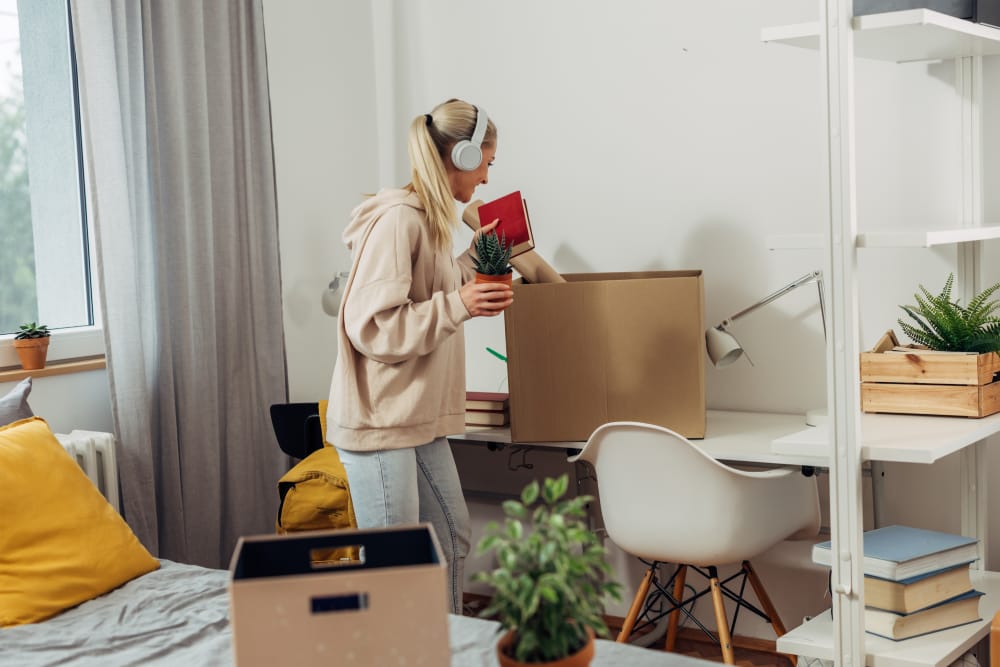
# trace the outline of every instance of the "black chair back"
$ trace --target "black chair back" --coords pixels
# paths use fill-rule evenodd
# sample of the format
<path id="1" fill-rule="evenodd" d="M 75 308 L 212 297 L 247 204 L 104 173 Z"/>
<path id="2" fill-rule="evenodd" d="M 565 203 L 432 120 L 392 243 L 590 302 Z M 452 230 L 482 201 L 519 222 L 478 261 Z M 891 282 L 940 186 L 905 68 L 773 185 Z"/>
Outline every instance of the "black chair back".
<path id="1" fill-rule="evenodd" d="M 297 403 L 275 404 L 270 406 L 271 421 L 279 447 L 284 452 L 295 459 L 303 459 L 313 452 L 322 448 L 325 442 L 320 419 L 318 403 Z"/>

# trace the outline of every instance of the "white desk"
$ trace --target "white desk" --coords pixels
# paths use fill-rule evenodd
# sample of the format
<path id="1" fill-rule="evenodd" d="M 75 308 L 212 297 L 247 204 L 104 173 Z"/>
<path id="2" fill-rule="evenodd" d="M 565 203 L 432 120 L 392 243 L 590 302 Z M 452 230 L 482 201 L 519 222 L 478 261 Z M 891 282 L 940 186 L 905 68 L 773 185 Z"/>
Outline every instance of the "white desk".
<path id="1" fill-rule="evenodd" d="M 731 462 L 785 466 L 805 466 L 828 467 L 828 457 L 817 453 L 815 448 L 806 447 L 802 452 L 796 452 L 792 447 L 779 453 L 774 451 L 772 445 L 773 441 L 801 431 L 805 427 L 805 414 L 762 413 L 718 410 L 707 410 L 706 438 L 691 440 L 715 459 Z M 576 441 L 568 442 L 512 442 L 510 428 L 481 428 L 450 436 L 449 441 L 461 443 L 484 444 L 491 443 L 529 447 L 568 449 L 581 449 L 585 443 Z"/>

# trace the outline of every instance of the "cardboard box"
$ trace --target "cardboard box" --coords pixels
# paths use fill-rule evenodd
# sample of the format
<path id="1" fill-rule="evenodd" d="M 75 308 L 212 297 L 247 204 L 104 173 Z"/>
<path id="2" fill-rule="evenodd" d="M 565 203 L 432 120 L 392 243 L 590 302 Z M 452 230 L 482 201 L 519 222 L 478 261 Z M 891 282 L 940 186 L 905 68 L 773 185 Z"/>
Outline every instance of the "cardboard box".
<path id="1" fill-rule="evenodd" d="M 231 560 L 229 589 L 235 661 L 238 667 L 286 665 L 366 665 L 450 665 L 446 587 L 446 565 L 430 524 L 379 529 L 301 532 L 287 535 L 265 535 L 240 538 Z M 330 561 L 325 558 L 332 550 L 358 546 L 361 561 Z"/>
<path id="2" fill-rule="evenodd" d="M 565 283 L 531 284 L 514 281 L 514 304 L 504 312 L 505 323 L 512 439 L 517 442 L 586 441 L 597 426 L 611 421 L 630 420 L 666 426 L 692 439 L 705 436 L 705 368 L 703 279 L 700 270 L 617 273 L 564 274 Z"/>
<path id="3" fill-rule="evenodd" d="M 983 417 L 1000 411 L 1000 355 L 993 353 L 939 352 L 911 346 L 900 346 L 892 330 L 883 335 L 872 350 L 860 354 L 861 399 L 863 412 L 937 415 L 946 416 Z"/>

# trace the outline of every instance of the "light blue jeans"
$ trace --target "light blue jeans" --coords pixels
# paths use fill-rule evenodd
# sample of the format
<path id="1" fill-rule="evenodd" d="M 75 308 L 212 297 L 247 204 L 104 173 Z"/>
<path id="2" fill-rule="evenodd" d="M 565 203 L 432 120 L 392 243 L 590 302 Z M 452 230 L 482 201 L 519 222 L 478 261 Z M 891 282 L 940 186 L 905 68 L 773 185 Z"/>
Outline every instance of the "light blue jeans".
<path id="1" fill-rule="evenodd" d="M 412 448 L 366 452 L 349 451 L 338 448 L 338 453 L 347 473 L 350 491 L 359 528 L 376 528 L 427 521 L 432 524 L 447 561 L 452 613 L 461 614 L 464 577 L 464 563 L 470 547 L 471 531 L 469 512 L 462 491 L 454 459 L 447 439 L 442 437 L 427 444 Z"/>

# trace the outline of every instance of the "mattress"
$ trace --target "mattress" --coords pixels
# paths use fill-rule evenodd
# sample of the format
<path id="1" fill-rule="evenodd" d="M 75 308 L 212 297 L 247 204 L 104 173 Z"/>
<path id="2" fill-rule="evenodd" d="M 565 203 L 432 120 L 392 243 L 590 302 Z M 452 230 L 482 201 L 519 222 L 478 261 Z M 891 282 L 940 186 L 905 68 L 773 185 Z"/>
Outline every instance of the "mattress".
<path id="1" fill-rule="evenodd" d="M 0 665 L 7 667 L 123 667 L 129 666 L 230 667 L 233 663 L 229 621 L 228 572 L 161 560 L 161 568 L 138 578 L 113 591 L 40 623 L 0 629 Z M 451 615 L 448 620 L 452 655 L 451 667 L 497 667 L 495 649 L 499 628 L 497 622 Z M 694 667 L 712 664 L 701 660 L 598 640 L 592 666 L 625 665 L 632 667 Z"/>

